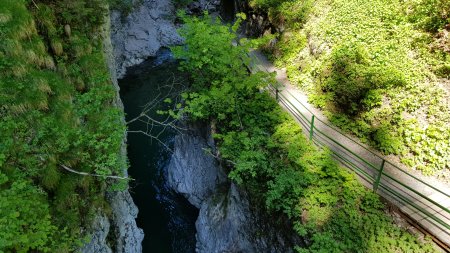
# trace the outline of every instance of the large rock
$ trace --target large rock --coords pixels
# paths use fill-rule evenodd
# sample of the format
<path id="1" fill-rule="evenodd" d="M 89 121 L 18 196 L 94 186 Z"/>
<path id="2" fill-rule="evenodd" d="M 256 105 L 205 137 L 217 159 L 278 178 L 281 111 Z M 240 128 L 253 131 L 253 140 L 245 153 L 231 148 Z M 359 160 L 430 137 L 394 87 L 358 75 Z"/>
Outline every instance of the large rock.
<path id="1" fill-rule="evenodd" d="M 197 252 L 207 252 L 211 253 L 226 252 L 258 252 L 250 237 L 253 234 L 247 225 L 251 224 L 252 217 L 248 206 L 248 202 L 238 191 L 233 183 L 228 192 L 222 193 L 218 193 L 203 202 L 196 225 L 197 233 L 197 241 L 196 248 Z"/>
<path id="2" fill-rule="evenodd" d="M 131 253 L 135 253 L 142 252 L 142 246 L 141 244 L 144 237 L 143 230 L 137 227 L 135 219 L 137 218 L 138 210 L 132 199 L 132 198 L 128 191 L 120 191 L 111 193 L 108 197 L 109 202 L 111 206 L 112 214 L 112 225 L 114 229 L 115 237 L 114 235 L 116 245 L 115 246 L 115 252 Z"/>
<path id="3" fill-rule="evenodd" d="M 214 193 L 217 187 L 222 184 L 227 180 L 224 172 L 220 169 L 216 160 L 212 155 L 206 152 L 214 152 L 213 147 L 212 140 L 208 131 L 209 127 L 195 128 L 191 128 L 190 133 L 179 134 L 175 138 L 175 148 L 168 167 L 168 185 L 177 192 L 185 196 L 191 204 L 198 208 L 200 208 L 203 201 Z M 206 135 L 201 135 L 202 132 L 207 132 Z"/>
<path id="4" fill-rule="evenodd" d="M 183 42 L 182 38 L 178 35 L 174 23 L 174 6 L 170 0 L 143 0 L 142 4 L 138 4 L 132 12 L 128 16 L 124 17 L 122 13 L 114 10 L 111 14 L 111 19 L 112 29 L 111 37 L 114 48 L 114 52 L 116 64 L 116 73 L 118 78 L 122 78 L 126 72 L 126 68 L 140 63 L 149 57 L 155 56 L 160 48 L 180 44 Z"/>
<path id="5" fill-rule="evenodd" d="M 261 211 L 251 207 L 248 197 L 245 191 L 240 190 L 235 184 L 233 184 L 224 192 L 218 192 L 202 203 L 198 219 L 196 222 L 197 238 L 196 251 L 199 253 L 228 253 L 237 252 L 242 253 L 265 252 L 279 252 L 287 253 L 292 252 L 291 244 L 291 239 L 279 231 L 280 228 L 272 226 L 271 222 L 267 220 L 267 217 L 263 217 Z"/>
<path id="6" fill-rule="evenodd" d="M 110 224 L 108 219 L 106 216 L 98 214 L 94 219 L 94 221 L 92 225 L 93 233 L 91 233 L 91 241 L 84 245 L 80 250 L 81 253 L 90 253 L 94 252 L 99 253 L 112 253 L 111 248 L 107 245 L 107 241 L 106 239 L 108 235 L 110 228 Z"/>
<path id="7" fill-rule="evenodd" d="M 196 126 L 190 128 L 190 133 L 178 135 L 175 140 L 174 151 L 168 169 L 168 183 L 177 192 L 185 196 L 192 204 L 200 209 L 199 216 L 196 222 L 197 236 L 196 251 L 200 253 L 267 252 L 292 252 L 292 238 L 287 237 L 263 215 L 263 211 L 252 208 L 247 193 L 226 179 L 223 169 L 210 153 L 203 150 L 210 149 L 214 153 L 213 144 L 209 128 L 200 127 Z M 287 226 L 286 234 L 291 234 L 290 226 Z M 201 136 L 200 133 L 207 133 Z"/>
<path id="8" fill-rule="evenodd" d="M 95 217 L 90 229 L 91 230 L 90 234 L 91 240 L 87 243 L 83 245 L 79 251 L 83 253 L 109 253 L 113 252 L 112 249 L 117 253 L 137 253 L 142 252 L 142 242 L 144 235 L 143 230 L 137 227 L 135 219 L 137 218 L 138 210 L 131 197 L 127 189 L 123 191 L 111 192 L 107 194 L 107 199 L 111 207 L 112 215 L 109 220 L 105 215 L 100 213 Z M 112 238 L 112 241 L 108 241 L 107 237 Z"/>

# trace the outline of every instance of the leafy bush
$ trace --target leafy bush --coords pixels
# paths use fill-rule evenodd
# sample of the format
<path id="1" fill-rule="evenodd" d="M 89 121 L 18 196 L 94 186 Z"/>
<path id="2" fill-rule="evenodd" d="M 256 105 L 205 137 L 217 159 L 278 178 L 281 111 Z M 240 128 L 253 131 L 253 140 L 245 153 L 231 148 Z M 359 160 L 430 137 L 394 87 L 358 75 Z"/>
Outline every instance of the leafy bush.
<path id="1" fill-rule="evenodd" d="M 285 19 L 285 32 L 281 34 L 278 42 L 270 53 L 277 66 L 285 67 L 291 82 L 307 92 L 310 102 L 320 108 L 325 110 L 331 121 L 343 129 L 354 134 L 366 142 L 386 153 L 399 155 L 401 160 L 416 169 L 422 170 L 425 174 L 442 173 L 449 179 L 447 157 L 450 157 L 450 150 L 439 148 L 439 158 L 436 157 L 434 147 L 443 147 L 447 146 L 445 138 L 450 138 L 450 125 L 448 99 L 449 90 L 445 88 L 448 81 L 448 47 L 445 40 L 445 32 L 441 30 L 448 22 L 449 2 L 440 0 L 376 1 L 337 0 L 333 1 L 320 0 L 311 5 L 304 19 Z M 279 16 L 290 17 L 292 9 L 278 8 L 284 4 L 293 6 L 307 4 L 304 0 L 293 0 L 274 5 L 260 5 L 263 9 L 269 12 L 276 8 Z M 424 134 L 425 126 L 436 127 L 444 138 Z M 411 118 L 420 119 L 420 124 L 411 122 Z M 389 132 L 379 126 L 390 125 Z M 304 38 L 303 42 L 293 43 L 298 38 Z M 422 29 L 438 33 L 434 34 L 425 33 Z M 410 138 L 418 134 L 424 138 Z M 448 127 L 437 127 L 440 123 Z M 402 129 L 411 129 L 406 132 Z"/>
<path id="2" fill-rule="evenodd" d="M 293 220 L 296 231 L 302 236 L 307 237 L 309 242 L 305 248 L 298 248 L 298 252 L 409 252 L 436 252 L 431 245 L 421 243 L 412 235 L 399 229 L 383 211 L 384 206 L 377 196 L 358 182 L 353 174 L 337 166 L 327 151 L 321 151 L 315 148 L 304 136 L 301 129 L 294 120 L 290 119 L 278 125 L 270 140 L 270 149 L 271 159 L 281 158 L 275 170 L 273 181 L 269 181 L 269 189 L 267 193 L 267 204 L 269 208 L 285 212 Z"/>
<path id="3" fill-rule="evenodd" d="M 3 189 L 0 192 L 0 251 L 11 251 L 26 252 L 33 249 L 41 251 L 49 251 L 52 240 L 57 231 L 57 227 L 52 224 L 49 207 L 47 203 L 45 194 L 26 180 L 22 179 L 11 180 L 4 174 L 0 173 L 0 187 Z"/>
<path id="4" fill-rule="evenodd" d="M 285 24 L 283 23 L 296 24 L 301 25 L 305 20 L 308 16 L 309 12 L 314 4 L 314 0 L 303 0 L 299 1 L 283 0 L 251 0 L 249 2 L 251 7 L 261 9 L 267 11 L 273 23 Z"/>
<path id="5" fill-rule="evenodd" d="M 411 2 L 412 11 L 409 16 L 411 21 L 418 24 L 417 25 L 421 28 L 427 31 L 433 32 L 437 32 L 439 29 L 443 29 L 445 25 L 450 24 L 450 2 L 446 0 L 420 0 Z"/>
<path id="6" fill-rule="evenodd" d="M 4 0 L 0 6 L 0 173 L 7 181 L 1 181 L 0 192 L 2 217 L 10 217 L 1 221 L 0 251 L 21 251 L 66 252 L 75 250 L 78 246 L 78 240 L 84 236 L 81 228 L 88 224 L 96 208 L 104 208 L 104 197 L 107 183 L 101 178 L 87 179 L 60 169 L 61 165 L 69 166 L 76 170 L 100 175 L 121 174 L 126 165 L 125 159 L 119 155 L 125 129 L 122 119 L 124 114 L 115 105 L 116 93 L 110 80 L 102 50 L 102 38 L 98 33 L 105 17 L 106 1 L 52 1 Z"/>
<path id="7" fill-rule="evenodd" d="M 293 224 L 295 230 L 306 244 L 302 247 L 295 247 L 300 252 L 436 252 L 430 244 L 422 242 L 406 231 L 396 226 L 390 217 L 384 213 L 384 206 L 376 194 L 362 186 L 352 174 L 337 165 L 328 151 L 320 150 L 305 138 L 299 125 L 285 113 L 281 109 L 273 98 L 266 92 L 261 91 L 261 85 L 267 85 L 271 80 L 267 74 L 260 73 L 251 75 L 243 68 L 248 59 L 245 46 L 232 46 L 232 41 L 237 41 L 230 28 L 213 21 L 209 17 L 199 18 L 184 18 L 185 25 L 180 32 L 185 36 L 187 46 L 175 48 L 175 55 L 184 61 L 182 65 L 183 69 L 192 71 L 193 88 L 185 95 L 187 115 L 195 119 L 212 120 L 216 122 L 217 132 L 214 136 L 217 141 L 220 157 L 230 171 L 229 177 L 246 188 L 253 194 L 252 199 L 261 200 L 274 215 L 285 214 Z M 221 50 L 228 49 L 230 56 Z"/>
<path id="8" fill-rule="evenodd" d="M 395 135 L 395 131 L 392 130 L 390 125 L 383 125 L 377 129 L 374 134 L 373 138 L 375 142 L 378 149 L 387 154 L 397 154 L 395 155 L 401 154 L 404 149 L 403 147 L 403 143 L 402 139 L 398 136 Z"/>

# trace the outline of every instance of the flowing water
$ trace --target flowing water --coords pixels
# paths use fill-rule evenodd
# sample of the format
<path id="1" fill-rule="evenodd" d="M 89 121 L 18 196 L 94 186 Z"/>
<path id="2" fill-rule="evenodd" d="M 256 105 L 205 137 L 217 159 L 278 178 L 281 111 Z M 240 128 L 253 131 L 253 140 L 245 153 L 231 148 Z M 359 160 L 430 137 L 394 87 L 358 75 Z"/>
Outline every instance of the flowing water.
<path id="1" fill-rule="evenodd" d="M 143 253 L 187 253 L 195 252 L 195 221 L 199 212 L 181 196 L 175 194 L 168 188 L 165 178 L 167 166 L 170 158 L 170 152 L 165 146 L 171 147 L 175 133 L 167 128 L 156 140 L 139 133 L 128 133 L 128 156 L 130 165 L 129 174 L 136 180 L 131 183 L 130 193 L 139 209 L 137 221 L 138 226 L 144 230 L 145 236 L 143 243 Z M 161 53 L 159 57 L 149 60 L 142 64 L 129 70 L 124 78 L 119 80 L 121 98 L 124 104 L 127 122 L 136 117 L 142 112 L 145 105 L 152 101 L 153 106 L 148 115 L 154 119 L 163 120 L 166 116 L 159 115 L 156 111 L 167 108 L 168 104 L 162 101 L 170 93 L 178 91 L 183 83 L 183 75 L 177 70 L 178 64 L 171 57 L 170 53 L 167 49 Z M 150 129 L 151 125 L 137 121 L 129 125 L 129 131 L 145 130 Z M 150 133 L 157 136 L 162 130 L 162 126 L 154 126 Z M 163 146 L 159 141 L 164 142 Z"/>

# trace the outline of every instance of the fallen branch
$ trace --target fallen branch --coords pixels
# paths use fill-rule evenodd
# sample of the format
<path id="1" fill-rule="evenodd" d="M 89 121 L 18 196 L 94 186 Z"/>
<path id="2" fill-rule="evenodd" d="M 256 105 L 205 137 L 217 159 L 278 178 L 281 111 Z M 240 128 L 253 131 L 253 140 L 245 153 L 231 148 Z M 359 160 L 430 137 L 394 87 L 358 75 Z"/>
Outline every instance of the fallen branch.
<path id="1" fill-rule="evenodd" d="M 59 166 L 64 169 L 70 172 L 80 175 L 87 176 L 102 177 L 115 179 L 126 180 L 135 180 L 133 179 L 128 177 L 110 176 L 101 175 L 88 173 L 84 172 L 80 172 L 72 169 L 62 164 Z"/>
<path id="2" fill-rule="evenodd" d="M 39 11 L 40 8 L 39 7 L 34 0 L 32 0 L 32 2 Z"/>

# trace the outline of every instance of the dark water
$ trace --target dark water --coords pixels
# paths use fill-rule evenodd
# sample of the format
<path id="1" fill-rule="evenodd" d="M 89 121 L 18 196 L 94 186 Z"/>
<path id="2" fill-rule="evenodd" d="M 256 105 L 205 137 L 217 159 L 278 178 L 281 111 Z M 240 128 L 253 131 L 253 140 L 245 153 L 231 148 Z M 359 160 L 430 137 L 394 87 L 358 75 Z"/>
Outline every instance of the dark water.
<path id="1" fill-rule="evenodd" d="M 131 194 L 139 210 L 137 222 L 139 227 L 144 230 L 145 236 L 143 243 L 143 252 L 152 253 L 180 253 L 195 252 L 195 221 L 199 212 L 182 197 L 171 192 L 165 182 L 166 168 L 170 158 L 170 152 L 161 143 L 139 133 L 128 133 L 128 156 L 130 164 L 129 173 L 136 180 L 131 183 Z M 161 101 L 161 99 L 179 90 L 183 84 L 183 75 L 177 70 L 178 64 L 171 59 L 169 51 L 164 51 L 161 57 L 146 62 L 130 70 L 125 78 L 118 81 L 121 88 L 121 97 L 125 107 L 127 121 L 136 117 L 142 112 L 144 106 L 150 101 L 156 101 L 148 115 L 157 120 L 164 120 L 165 116 L 159 115 L 155 111 L 167 108 L 168 104 Z M 171 148 L 175 132 L 169 130 L 163 131 L 161 126 L 155 126 L 151 132 L 154 135 L 161 133 L 158 139 Z M 137 121 L 129 125 L 129 130 L 146 130 L 149 125 Z M 171 88 L 174 81 L 178 84 Z"/>

